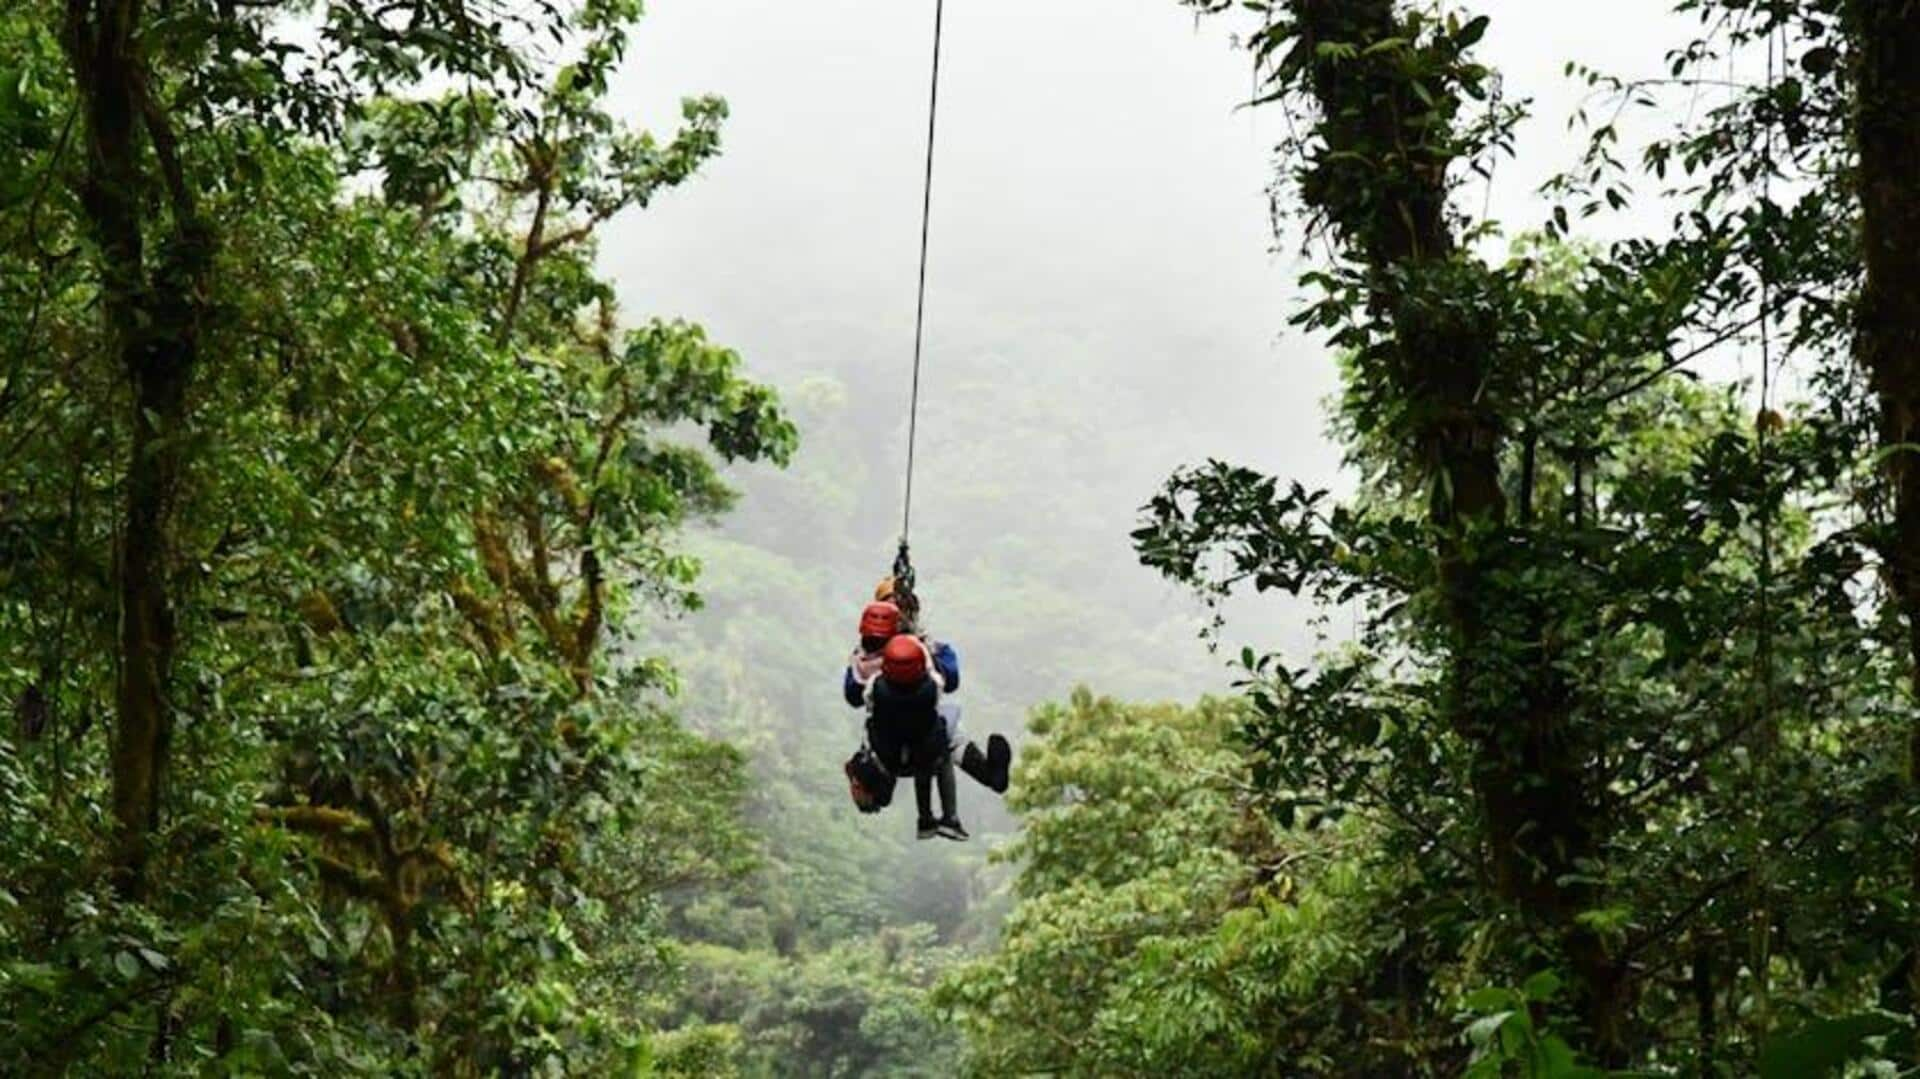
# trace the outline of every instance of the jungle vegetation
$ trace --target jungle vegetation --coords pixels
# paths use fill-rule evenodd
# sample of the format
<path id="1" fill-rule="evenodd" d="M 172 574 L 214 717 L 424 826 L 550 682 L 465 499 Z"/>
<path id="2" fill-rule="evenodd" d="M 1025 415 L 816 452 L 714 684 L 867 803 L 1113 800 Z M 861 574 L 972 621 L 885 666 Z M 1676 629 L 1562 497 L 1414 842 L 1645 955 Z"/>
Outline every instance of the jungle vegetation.
<path id="1" fill-rule="evenodd" d="M 1230 27 L 1257 77 L 1253 108 L 1284 113 L 1270 242 L 1301 249 L 1303 290 L 1270 317 L 1323 343 L 1343 387 L 1328 412 L 1351 482 L 1334 491 L 1222 459 L 1195 460 L 1154 491 L 1114 489 L 1165 410 L 1179 365 L 1095 385 L 1044 363 L 1041 327 L 1010 324 L 959 395 L 1009 434 L 951 457 L 942 495 L 983 541 L 926 590 L 931 614 L 1018 610 L 968 649 L 976 730 L 1025 728 L 1006 807 L 976 801 L 974 845 L 933 849 L 853 814 L 839 771 L 858 724 L 833 690 L 859 600 L 820 567 L 883 560 L 901 425 L 860 399 L 859 328 L 836 328 L 832 359 L 767 370 L 687 320 L 625 312 L 598 261 L 600 231 L 691 184 L 722 149 L 725 101 L 690 97 L 672 131 L 641 131 L 608 102 L 643 15 L 640 1 L 20 0 L 0 12 L 0 915 L 0 1072 L 42 1075 L 1902 1075 L 1920 1066 L 1920 72 L 1920 9 L 1907 0 L 1676 0 L 1698 33 L 1649 43 L 1667 75 L 1635 81 L 1584 68 L 1586 153 L 1550 184 L 1544 221 L 1499 223 L 1472 197 L 1513 148 L 1529 99 L 1480 58 L 1492 22 L 1468 0 L 1183 0 L 1195 17 Z M 1228 645 L 1249 605 L 1282 593 L 1342 616 L 1314 652 Z M 1165 579 L 1201 613 L 1175 616 L 1085 572 L 1090 546 L 1131 543 L 1141 579 Z M 1102 430 L 1062 431 L 1048 405 L 1068 393 L 1097 401 Z M 1035 511 L 1053 523 L 1043 551 L 1003 539 Z M 1603 242 L 1599 223 L 1629 218 L 1662 227 Z M 1169 701 L 1194 675 L 1214 693 Z"/>

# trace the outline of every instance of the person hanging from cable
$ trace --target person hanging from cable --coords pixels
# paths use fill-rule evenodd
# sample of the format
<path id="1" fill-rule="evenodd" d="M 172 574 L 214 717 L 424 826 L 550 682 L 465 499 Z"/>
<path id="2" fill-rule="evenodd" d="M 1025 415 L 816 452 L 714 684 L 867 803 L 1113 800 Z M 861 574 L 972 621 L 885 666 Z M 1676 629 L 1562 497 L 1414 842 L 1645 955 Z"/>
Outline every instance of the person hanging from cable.
<path id="1" fill-rule="evenodd" d="M 851 657 L 843 677 L 843 695 L 850 705 L 869 708 L 869 749 L 872 745 L 872 714 L 877 685 L 885 681 L 887 649 L 897 640 L 912 641 L 925 656 L 926 678 L 938 690 L 931 699 L 945 752 L 925 762 L 931 775 L 915 772 L 917 795 L 933 777 L 941 782 L 943 819 L 933 819 L 923 803 L 920 824 L 921 839 L 937 834 L 956 839 L 966 839 L 950 796 L 955 762 L 973 779 L 998 794 L 1007 790 L 1012 748 L 1001 735 L 991 735 L 985 751 L 962 734 L 960 704 L 950 698 L 960 687 L 959 657 L 951 645 L 928 638 L 920 632 L 918 600 L 912 589 L 912 570 L 903 547 L 893 575 L 882 581 L 860 619 L 860 644 Z M 864 811 L 874 812 L 886 803 L 874 804 L 873 792 L 882 786 L 890 791 L 890 778 L 869 774 L 864 784 L 859 773 L 874 764 L 871 753 L 849 760 L 847 770 L 855 803 Z M 877 692 L 890 697 L 892 692 L 883 688 Z"/>
<path id="2" fill-rule="evenodd" d="M 845 764 L 852 797 L 861 812 L 877 812 L 890 802 L 895 777 L 909 767 L 915 777 L 922 840 L 937 834 L 958 840 L 968 838 L 955 810 L 954 756 L 958 754 L 962 770 L 998 794 L 1006 791 L 1012 751 L 1004 737 L 992 735 L 984 752 L 961 734 L 959 705 L 948 698 L 959 689 L 959 658 L 952 647 L 924 637 L 909 554 L 926 308 L 944 1 L 935 1 L 926 147 L 905 468 L 901 539 L 893 570 L 861 618 L 861 645 L 850 660 L 842 683 L 848 704 L 868 708 L 868 743 Z M 929 786 L 936 776 L 940 782 L 943 817 L 936 820 L 931 815 Z M 931 708 L 932 743 L 925 738 Z"/>
<path id="3" fill-rule="evenodd" d="M 970 837 L 958 819 L 956 786 L 951 750 L 939 712 L 943 681 L 924 642 L 909 634 L 896 634 L 881 648 L 881 671 L 865 685 L 867 767 L 877 766 L 891 777 L 912 776 L 918 813 L 917 836 L 922 840 L 938 836 L 962 842 Z M 932 795 L 937 780 L 940 799 L 940 816 L 935 818 Z M 858 783 L 854 762 L 849 762 L 849 776 Z"/>
<path id="4" fill-rule="evenodd" d="M 961 678 L 958 653 L 950 643 L 935 639 L 923 631 L 913 569 L 904 543 L 891 573 L 876 586 L 873 605 L 888 605 L 898 612 L 894 632 L 912 634 L 926 643 L 933 665 L 944 681 L 939 710 L 952 748 L 961 770 L 995 793 L 1005 793 L 1009 780 L 1011 749 L 1005 738 L 997 734 L 989 736 L 985 751 L 962 733 L 962 704 L 952 698 L 960 689 Z M 851 705 L 861 706 L 863 688 L 878 668 L 878 652 L 885 642 L 881 637 L 869 635 L 864 614 L 861 645 L 849 663 L 842 690 Z M 873 626 L 885 626 L 887 615 L 881 610 Z"/>

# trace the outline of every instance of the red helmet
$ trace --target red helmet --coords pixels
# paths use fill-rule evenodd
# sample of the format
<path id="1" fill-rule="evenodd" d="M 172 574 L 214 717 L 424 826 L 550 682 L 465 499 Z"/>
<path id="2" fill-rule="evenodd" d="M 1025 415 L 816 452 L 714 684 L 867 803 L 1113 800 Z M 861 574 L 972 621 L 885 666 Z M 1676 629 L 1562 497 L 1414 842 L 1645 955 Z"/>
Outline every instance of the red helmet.
<path id="1" fill-rule="evenodd" d="M 912 685 L 926 677 L 928 664 L 926 648 L 915 638 L 906 635 L 892 637 L 882 652 L 882 668 L 884 676 L 888 681 L 897 685 Z"/>
<path id="2" fill-rule="evenodd" d="M 871 603 L 864 608 L 860 620 L 859 636 L 863 638 L 891 638 L 899 632 L 900 609 L 891 602 L 879 601 Z"/>

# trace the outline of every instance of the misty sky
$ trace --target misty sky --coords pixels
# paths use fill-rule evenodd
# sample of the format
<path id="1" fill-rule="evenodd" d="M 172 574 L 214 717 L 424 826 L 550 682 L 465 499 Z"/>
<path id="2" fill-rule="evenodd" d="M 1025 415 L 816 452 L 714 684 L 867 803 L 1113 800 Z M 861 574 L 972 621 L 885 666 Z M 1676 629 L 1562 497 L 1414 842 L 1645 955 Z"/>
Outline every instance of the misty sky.
<path id="1" fill-rule="evenodd" d="M 1221 388 L 1221 406 L 1171 415 L 1139 437 L 1152 440 L 1158 457 L 1126 480 L 1140 497 L 1113 507 L 1111 558 L 1122 559 L 1135 508 L 1172 467 L 1216 454 L 1315 483 L 1337 479 L 1338 451 L 1324 436 L 1323 402 L 1335 384 L 1326 350 L 1285 326 L 1299 306 L 1297 240 L 1273 241 L 1265 195 L 1284 118 L 1274 110 L 1236 110 L 1252 89 L 1247 64 L 1220 20 L 1199 24 L 1173 0 L 948 0 L 923 417 L 925 465 L 996 433 L 988 416 L 947 394 L 952 358 L 964 355 L 996 321 L 1048 326 L 1068 338 L 1150 342 L 1074 372 L 1091 381 L 1180 376 Z M 630 313 L 694 318 L 744 354 L 755 373 L 775 380 L 817 362 L 806 326 L 861 325 L 899 341 L 898 372 L 879 371 L 868 390 L 884 408 L 905 405 L 933 0 L 653 0 L 616 93 L 615 109 L 632 121 L 670 130 L 682 94 L 718 92 L 732 104 L 724 155 L 696 182 L 609 229 L 602 251 Z M 1622 74 L 1656 74 L 1694 26 L 1662 0 L 1486 0 L 1473 6 L 1494 18 L 1482 55 L 1505 74 L 1507 95 L 1535 99 L 1516 158 L 1500 163 L 1489 204 L 1510 229 L 1531 228 L 1545 217 L 1537 185 L 1574 159 L 1582 140 L 1565 123 L 1586 92 L 1562 74 L 1570 59 Z M 1608 229 L 1658 227 L 1651 214 Z M 893 537 L 875 536 L 876 563 Z M 1142 588 L 1163 587 L 1141 569 Z"/>

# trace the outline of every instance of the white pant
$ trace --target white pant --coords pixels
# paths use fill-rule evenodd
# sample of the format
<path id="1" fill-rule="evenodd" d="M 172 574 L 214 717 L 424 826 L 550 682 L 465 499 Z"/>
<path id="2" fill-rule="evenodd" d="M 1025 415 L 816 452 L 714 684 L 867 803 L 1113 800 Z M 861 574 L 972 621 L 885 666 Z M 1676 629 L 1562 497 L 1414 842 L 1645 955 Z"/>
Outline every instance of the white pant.
<path id="1" fill-rule="evenodd" d="M 950 748 L 956 750 L 963 747 L 965 739 L 962 729 L 962 707 L 960 703 L 943 696 L 938 706 L 938 713 L 943 723 Z"/>

